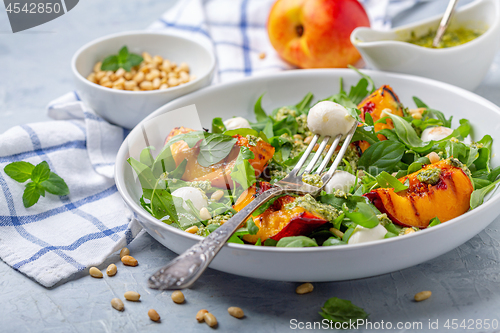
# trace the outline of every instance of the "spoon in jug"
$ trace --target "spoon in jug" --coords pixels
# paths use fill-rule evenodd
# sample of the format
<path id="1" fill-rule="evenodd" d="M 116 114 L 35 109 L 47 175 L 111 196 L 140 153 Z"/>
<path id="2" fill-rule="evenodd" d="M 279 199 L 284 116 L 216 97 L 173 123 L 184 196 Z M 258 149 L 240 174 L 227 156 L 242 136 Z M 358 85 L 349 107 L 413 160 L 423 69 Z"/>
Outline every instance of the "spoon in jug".
<path id="1" fill-rule="evenodd" d="M 433 49 L 438 47 L 445 32 L 449 24 L 458 0 L 450 0 L 443 17 L 440 23 L 435 37 L 433 41 L 432 45 Z"/>

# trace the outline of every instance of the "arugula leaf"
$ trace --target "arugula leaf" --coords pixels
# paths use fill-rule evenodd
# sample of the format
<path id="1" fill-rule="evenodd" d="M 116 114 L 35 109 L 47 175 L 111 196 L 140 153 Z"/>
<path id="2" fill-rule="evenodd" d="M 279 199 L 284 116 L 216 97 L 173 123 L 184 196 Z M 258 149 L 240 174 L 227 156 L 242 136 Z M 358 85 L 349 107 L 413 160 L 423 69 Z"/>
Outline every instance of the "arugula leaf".
<path id="1" fill-rule="evenodd" d="M 257 246 L 261 246 L 262 245 L 261 242 L 261 238 L 258 238 L 257 242 L 253 245 Z"/>
<path id="2" fill-rule="evenodd" d="M 411 125 L 411 124 L 402 118 L 394 114 L 389 113 L 388 115 L 391 119 L 393 121 L 395 133 L 404 144 L 408 147 L 420 153 L 430 149 L 433 146 L 434 142 L 432 141 L 425 143 L 420 139 Z"/>
<path id="3" fill-rule="evenodd" d="M 222 134 L 233 137 L 233 136 L 238 135 L 244 136 L 251 135 L 257 137 L 259 137 L 259 132 L 256 131 L 256 130 L 248 128 L 238 128 L 240 129 L 228 130 L 224 131 Z"/>
<path id="4" fill-rule="evenodd" d="M 10 177 L 18 182 L 24 182 L 31 178 L 32 173 L 35 166 L 32 164 L 28 162 L 23 161 L 19 161 L 17 162 L 13 162 L 9 164 L 4 168 L 4 172 Z"/>
<path id="5" fill-rule="evenodd" d="M 429 224 L 428 227 L 431 227 L 441 224 L 441 222 L 438 217 L 435 217 L 431 219 Z"/>
<path id="6" fill-rule="evenodd" d="M 111 55 L 105 58 L 101 66 L 101 70 L 106 71 L 115 71 L 121 68 L 125 69 L 127 72 L 131 72 L 132 67 L 137 66 L 144 60 L 140 55 L 129 53 L 127 46 L 123 46 L 119 51 L 118 55 Z"/>
<path id="7" fill-rule="evenodd" d="M 187 159 L 184 159 L 173 171 L 168 174 L 168 176 L 169 178 L 178 180 L 181 179 L 185 171 L 187 163 Z"/>
<path id="8" fill-rule="evenodd" d="M 301 113 L 303 113 L 308 114 L 309 108 L 312 100 L 314 96 L 313 94 L 309 92 L 299 103 L 295 105 L 296 109 Z"/>
<path id="9" fill-rule="evenodd" d="M 31 174 L 31 180 L 35 183 L 39 183 L 48 179 L 50 175 L 50 168 L 47 162 L 45 161 L 42 162 L 35 166 Z"/>
<path id="10" fill-rule="evenodd" d="M 42 188 L 40 184 L 34 182 L 30 182 L 28 183 L 27 183 L 22 197 L 24 208 L 28 208 L 32 206 L 36 203 L 37 203 L 41 195 L 44 196 L 45 192 L 43 188 Z"/>
<path id="11" fill-rule="evenodd" d="M 453 119 L 452 115 L 449 119 L 446 119 L 446 118 L 442 112 L 434 109 L 430 109 L 426 104 L 417 97 L 414 96 L 413 99 L 415 103 L 418 108 L 423 108 L 427 109 L 426 113 L 434 117 L 443 123 L 441 125 L 449 128 L 451 127 L 452 117 Z"/>
<path id="12" fill-rule="evenodd" d="M 272 119 L 268 118 L 267 123 L 266 121 L 265 126 L 262 131 L 267 136 L 265 137 L 272 138 L 274 135 L 273 127 L 273 123 Z"/>
<path id="13" fill-rule="evenodd" d="M 500 181 L 500 178 L 489 185 L 480 189 L 477 189 L 472 192 L 470 200 L 470 206 L 471 210 L 476 208 L 482 204 L 486 195 L 493 190 Z"/>
<path id="14" fill-rule="evenodd" d="M 376 215 L 374 210 L 370 204 L 359 202 L 357 205 L 356 209 L 352 212 L 349 211 L 348 207 L 344 204 L 343 210 L 347 218 L 349 218 L 353 222 L 366 228 L 373 228 L 379 224 L 379 221 Z"/>
<path id="15" fill-rule="evenodd" d="M 219 162 L 228 156 L 238 139 L 226 135 L 220 134 L 211 134 L 206 137 L 201 143 L 199 147 L 199 154 L 197 160 L 199 165 L 206 167 L 215 164 Z"/>
<path id="16" fill-rule="evenodd" d="M 265 246 L 276 246 L 277 242 L 277 241 L 270 238 L 269 238 L 265 240 L 263 244 Z"/>
<path id="17" fill-rule="evenodd" d="M 319 202 L 331 205 L 332 206 L 338 210 L 342 210 L 345 203 L 348 208 L 349 209 L 354 210 L 356 207 L 358 202 L 366 202 L 366 199 L 364 197 L 360 196 L 352 195 L 354 196 L 347 196 L 347 198 L 334 196 L 336 195 L 334 194 L 323 194 L 325 195 L 321 195 L 318 199 Z"/>
<path id="18" fill-rule="evenodd" d="M 165 181 L 157 180 L 155 185 L 151 193 L 151 209 L 154 214 L 153 216 L 160 219 L 166 216 L 178 223 L 179 219 L 177 213 L 176 206 L 174 198 L 171 194 Z M 182 207 L 182 202 L 177 206 Z"/>
<path id="19" fill-rule="evenodd" d="M 329 238 L 323 242 L 322 246 L 330 246 L 345 245 L 348 243 L 346 242 L 345 242 L 335 237 L 331 237 Z"/>
<path id="20" fill-rule="evenodd" d="M 324 318 L 333 322 L 338 322 L 340 323 L 352 321 L 356 321 L 359 319 L 365 319 L 369 316 L 363 309 L 351 303 L 351 301 L 345 300 L 335 297 L 334 297 L 327 300 L 321 309 L 323 311 L 318 313 Z"/>
<path id="21" fill-rule="evenodd" d="M 48 179 L 41 182 L 40 185 L 43 189 L 52 194 L 60 196 L 68 195 L 69 193 L 69 189 L 67 185 L 63 179 L 59 176 L 53 172 L 50 172 L 49 177 Z"/>
<path id="22" fill-rule="evenodd" d="M 377 142 L 370 146 L 361 156 L 358 162 L 358 166 L 368 171 L 374 169 L 379 170 L 376 172 L 369 172 L 372 173 L 377 174 L 382 171 L 391 172 L 396 165 L 401 159 L 405 151 L 405 147 L 402 143 L 388 140 Z"/>
<path id="23" fill-rule="evenodd" d="M 365 78 L 361 78 L 358 82 L 356 86 L 351 86 L 351 88 L 348 96 L 351 101 L 356 105 L 362 102 L 362 101 L 369 93 L 368 89 L 367 89 L 369 84 L 368 80 Z"/>
<path id="24" fill-rule="evenodd" d="M 148 166 L 148 167 L 152 167 L 154 160 L 154 159 L 151 153 L 151 150 L 155 150 L 156 149 L 152 146 L 150 146 L 143 149 L 140 154 L 140 162 Z"/>
<path id="25" fill-rule="evenodd" d="M 282 238 L 277 242 L 276 247 L 314 247 L 318 246 L 315 240 L 305 236 L 292 236 L 290 237 L 286 237 Z"/>
<path id="26" fill-rule="evenodd" d="M 380 141 L 377 136 L 377 135 L 374 130 L 374 126 L 358 126 L 356 129 L 352 139 L 351 142 L 362 141 L 360 140 L 367 141 L 370 145 L 375 144 L 375 143 Z M 380 131 L 376 133 L 380 133 L 383 131 Z"/>
<path id="27" fill-rule="evenodd" d="M 394 192 L 399 192 L 408 189 L 408 186 L 403 185 L 398 179 L 384 171 L 383 171 L 378 175 L 376 177 L 377 181 L 380 187 L 383 188 L 394 188 Z"/>
<path id="28" fill-rule="evenodd" d="M 131 157 L 127 161 L 135 171 L 137 175 L 143 190 L 143 195 L 146 199 L 151 200 L 152 192 L 156 185 L 156 178 L 150 168 L 146 165 L 138 161 Z"/>
<path id="29" fill-rule="evenodd" d="M 376 90 L 376 88 L 375 84 L 373 80 L 370 76 L 369 76 L 365 74 L 355 67 L 351 65 L 348 65 L 349 68 L 355 71 L 370 83 L 371 87 L 372 88 L 368 91 L 370 95 L 371 94 Z"/>
<path id="30" fill-rule="evenodd" d="M 257 100 L 254 106 L 254 111 L 256 118 L 257 122 L 265 122 L 268 118 L 267 114 L 266 113 L 262 107 L 261 102 L 262 99 L 264 95 L 263 93 Z"/>
<path id="31" fill-rule="evenodd" d="M 256 235 L 258 233 L 259 229 L 259 227 L 257 226 L 252 218 L 251 218 L 247 221 L 247 225 L 248 233 L 251 235 Z"/>
<path id="32" fill-rule="evenodd" d="M 475 191 L 476 190 L 477 190 L 485 187 L 491 184 L 492 182 L 486 179 L 476 178 L 472 178 L 473 183 Z"/>
<path id="33" fill-rule="evenodd" d="M 212 133 L 224 133 L 226 130 L 226 128 L 222 120 L 222 118 L 218 117 L 212 119 Z"/>

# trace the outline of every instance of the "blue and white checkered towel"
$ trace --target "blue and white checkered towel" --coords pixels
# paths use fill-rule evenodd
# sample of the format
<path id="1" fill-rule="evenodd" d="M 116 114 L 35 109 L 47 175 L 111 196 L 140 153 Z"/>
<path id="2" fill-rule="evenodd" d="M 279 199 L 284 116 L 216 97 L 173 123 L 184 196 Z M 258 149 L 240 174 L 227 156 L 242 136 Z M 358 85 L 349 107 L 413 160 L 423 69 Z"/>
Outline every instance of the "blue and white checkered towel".
<path id="1" fill-rule="evenodd" d="M 48 115 L 56 121 L 14 127 L 0 136 L 0 258 L 14 268 L 31 277 L 44 286 L 49 287 L 76 272 L 101 263 L 111 254 L 129 243 L 140 231 L 140 227 L 121 199 L 113 180 L 113 166 L 117 150 L 129 131 L 107 123 L 81 102 L 75 93 L 70 93 L 48 104 Z M 150 27 L 151 29 L 176 31 L 180 34 L 190 34 L 202 39 L 214 49 L 218 63 L 217 82 L 291 68 L 275 54 L 268 41 L 265 27 L 268 11 L 274 0 L 183 0 Z M 8 163 L 21 160 L 36 164 L 46 160 L 51 169 L 67 181 L 70 191 L 69 196 L 61 197 L 48 194 L 35 205 L 27 209 L 22 204 L 23 185 L 9 178 L 3 170 Z M 364 0 L 374 26 L 387 27 L 396 10 L 392 10 L 389 15 L 388 8 L 402 10 L 413 4 L 418 0 L 396 1 L 394 6 L 389 5 L 390 0 Z M 265 60 L 258 57 L 261 52 L 267 53 Z"/>

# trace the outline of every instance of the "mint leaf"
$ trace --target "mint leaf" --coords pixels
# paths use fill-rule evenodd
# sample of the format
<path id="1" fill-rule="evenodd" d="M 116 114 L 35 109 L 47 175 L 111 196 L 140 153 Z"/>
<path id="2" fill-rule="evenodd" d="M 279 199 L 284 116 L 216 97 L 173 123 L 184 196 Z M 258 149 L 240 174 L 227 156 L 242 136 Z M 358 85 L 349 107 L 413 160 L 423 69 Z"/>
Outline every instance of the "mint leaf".
<path id="1" fill-rule="evenodd" d="M 53 172 L 50 172 L 49 178 L 46 180 L 41 182 L 40 184 L 43 189 L 52 194 L 60 196 L 68 195 L 69 193 L 69 189 L 67 185 L 63 179 L 59 176 Z"/>
<path id="2" fill-rule="evenodd" d="M 129 54 L 128 49 L 126 46 L 123 46 L 120 50 L 118 54 L 118 58 L 120 62 L 126 62 L 128 58 Z"/>
<path id="3" fill-rule="evenodd" d="M 33 182 L 29 182 L 28 184 L 27 182 L 22 198 L 24 207 L 27 208 L 32 206 L 36 203 L 37 203 L 40 197 L 41 196 L 45 196 L 45 192 L 41 186 L 41 185 Z"/>
<path id="4" fill-rule="evenodd" d="M 106 57 L 102 63 L 101 68 L 102 71 L 115 71 L 119 68 L 118 63 L 118 58 L 116 55 L 114 55 Z"/>
<path id="5" fill-rule="evenodd" d="M 133 67 L 140 65 L 140 64 L 143 60 L 142 56 L 139 56 L 141 55 L 131 53 L 131 54 L 128 55 L 128 61 L 131 65 Z"/>
<path id="6" fill-rule="evenodd" d="M 125 45 L 119 51 L 118 55 L 112 55 L 105 58 L 101 66 L 101 70 L 106 71 L 115 71 L 121 68 L 125 69 L 127 72 L 131 72 L 132 67 L 137 66 L 144 60 L 140 55 L 129 53 L 128 49 Z"/>
<path id="7" fill-rule="evenodd" d="M 40 183 L 48 179 L 49 179 L 50 173 L 50 168 L 47 162 L 43 161 L 34 167 L 34 168 L 31 175 L 31 180 L 35 183 Z"/>
<path id="8" fill-rule="evenodd" d="M 28 162 L 22 161 L 18 161 L 20 162 L 13 162 L 9 164 L 4 168 L 4 172 L 10 177 L 18 182 L 24 182 L 31 178 L 31 176 L 32 172 L 35 167 L 34 165 Z"/>
<path id="9" fill-rule="evenodd" d="M 344 322 L 355 321 L 359 319 L 365 319 L 369 316 L 363 309 L 351 303 L 351 301 L 345 300 L 335 297 L 334 297 L 327 300 L 321 309 L 323 311 L 318 313 L 324 318 L 333 322 L 338 322 L 342 323 Z"/>

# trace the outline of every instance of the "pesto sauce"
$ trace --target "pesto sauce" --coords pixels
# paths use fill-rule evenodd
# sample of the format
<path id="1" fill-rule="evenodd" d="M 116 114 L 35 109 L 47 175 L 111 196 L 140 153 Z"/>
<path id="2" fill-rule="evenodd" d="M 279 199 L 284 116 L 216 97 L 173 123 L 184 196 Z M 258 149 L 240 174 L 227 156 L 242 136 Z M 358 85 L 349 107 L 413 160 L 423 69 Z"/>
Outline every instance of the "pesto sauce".
<path id="1" fill-rule="evenodd" d="M 194 182 L 190 182 L 187 184 L 190 188 L 191 187 L 197 188 L 205 192 L 211 189 L 212 188 L 211 183 L 210 181 L 192 181 Z"/>
<path id="2" fill-rule="evenodd" d="M 318 174 L 304 174 L 302 177 L 302 181 L 307 184 L 314 186 L 319 187 L 323 186 L 323 182 L 320 175 Z"/>
<path id="3" fill-rule="evenodd" d="M 428 184 L 433 185 L 437 184 L 439 182 L 441 173 L 441 169 L 437 168 L 433 168 L 429 169 L 423 170 L 417 174 L 417 178 L 420 182 Z"/>
<path id="4" fill-rule="evenodd" d="M 455 29 L 448 29 L 443 36 L 441 42 L 437 48 L 447 48 L 456 46 L 464 44 L 471 41 L 480 36 L 486 31 L 482 30 L 474 29 L 469 29 L 462 27 Z M 428 33 L 420 37 L 416 37 L 414 32 L 412 32 L 412 38 L 406 41 L 407 42 L 424 47 L 433 48 L 432 44 L 436 34 L 436 30 L 430 30 Z"/>
<path id="5" fill-rule="evenodd" d="M 262 141 L 262 138 L 254 136 L 255 135 L 247 135 L 246 138 L 248 140 L 248 144 L 251 146 L 256 146 L 259 141 Z"/>
<path id="6" fill-rule="evenodd" d="M 285 205 L 285 209 L 292 209 L 296 207 L 301 207 L 308 211 L 315 213 L 322 216 L 324 218 L 329 221 L 333 221 L 340 215 L 339 211 L 330 205 L 317 202 L 310 194 L 306 194 L 306 195 L 296 198 L 294 202 Z"/>

